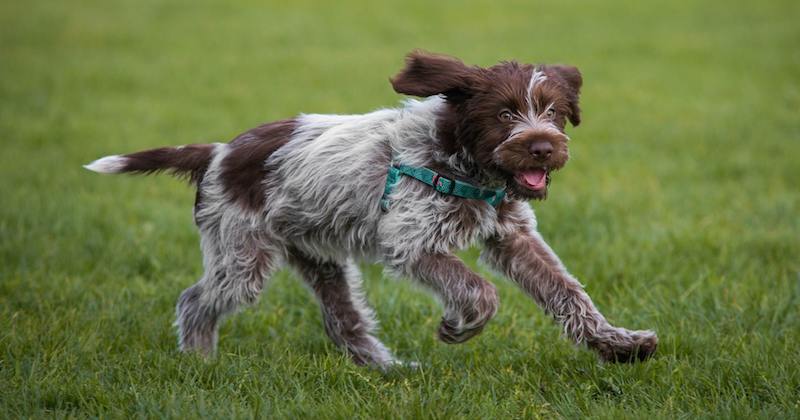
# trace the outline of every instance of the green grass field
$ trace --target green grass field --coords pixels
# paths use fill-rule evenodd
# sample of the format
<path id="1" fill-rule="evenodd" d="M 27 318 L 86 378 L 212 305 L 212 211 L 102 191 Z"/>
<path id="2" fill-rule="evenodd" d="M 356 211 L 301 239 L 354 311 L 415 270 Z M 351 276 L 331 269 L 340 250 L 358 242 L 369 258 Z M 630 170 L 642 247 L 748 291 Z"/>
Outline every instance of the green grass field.
<path id="1" fill-rule="evenodd" d="M 514 417 L 687 418 L 790 418 L 800 416 L 800 98 L 800 3 L 795 1 L 553 2 L 426 2 L 379 3 L 294 1 L 291 6 L 253 1 L 48 1 L 0 2 L 0 417 L 117 417 L 510 418 Z M 383 278 L 379 266 L 364 266 L 368 292 L 382 322 L 380 337 L 403 358 L 421 361 L 423 368 L 382 374 L 353 366 L 326 338 L 315 301 L 289 273 L 277 275 L 258 305 L 230 318 L 221 329 L 219 356 L 209 362 L 178 353 L 172 325 L 175 299 L 202 274 L 199 246 L 191 215 L 194 190 L 169 177 L 99 176 L 80 167 L 101 155 L 196 142 L 225 141 L 256 124 L 304 112 L 359 113 L 400 103 L 387 78 L 400 68 L 404 53 L 418 47 L 459 56 L 469 63 L 489 65 L 503 59 L 576 64 L 584 72 L 583 125 L 570 131 L 572 160 L 555 178 L 548 201 L 534 203 L 542 232 L 612 323 L 632 328 L 654 328 L 661 343 L 655 359 L 634 365 L 605 365 L 560 337 L 559 328 L 513 285 L 476 267 L 477 248 L 461 254 L 468 263 L 496 281 L 503 305 L 482 335 L 459 347 L 439 343 L 433 335 L 442 312 L 432 298 L 407 282 Z"/>

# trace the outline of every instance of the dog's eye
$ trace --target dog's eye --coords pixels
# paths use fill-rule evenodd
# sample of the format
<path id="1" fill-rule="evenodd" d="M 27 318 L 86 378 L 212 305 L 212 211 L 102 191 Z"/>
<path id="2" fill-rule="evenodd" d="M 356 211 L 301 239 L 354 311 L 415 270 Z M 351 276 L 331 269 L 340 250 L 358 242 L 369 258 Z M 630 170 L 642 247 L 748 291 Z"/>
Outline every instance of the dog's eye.
<path id="1" fill-rule="evenodd" d="M 502 110 L 498 115 L 498 117 L 501 121 L 510 122 L 514 120 L 513 114 L 508 110 Z"/>
<path id="2" fill-rule="evenodd" d="M 555 117 L 556 112 L 555 109 L 551 108 L 549 108 L 545 113 L 545 115 L 546 117 L 551 119 Z"/>

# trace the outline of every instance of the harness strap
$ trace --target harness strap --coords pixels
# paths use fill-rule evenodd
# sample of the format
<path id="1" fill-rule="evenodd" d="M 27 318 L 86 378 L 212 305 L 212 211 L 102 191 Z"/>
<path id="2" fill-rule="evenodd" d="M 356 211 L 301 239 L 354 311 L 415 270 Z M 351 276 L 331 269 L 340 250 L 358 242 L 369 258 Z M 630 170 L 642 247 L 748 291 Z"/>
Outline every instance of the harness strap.
<path id="1" fill-rule="evenodd" d="M 468 183 L 457 180 L 450 179 L 428 168 L 422 167 L 416 167 L 397 164 L 393 164 L 389 167 L 384 192 L 381 201 L 381 207 L 385 212 L 389 207 L 389 197 L 395 187 L 403 175 L 408 176 L 424 183 L 432 187 L 440 193 L 470 199 L 479 199 L 488 202 L 491 206 L 496 207 L 503 199 L 505 195 L 505 189 L 486 189 L 474 186 Z"/>

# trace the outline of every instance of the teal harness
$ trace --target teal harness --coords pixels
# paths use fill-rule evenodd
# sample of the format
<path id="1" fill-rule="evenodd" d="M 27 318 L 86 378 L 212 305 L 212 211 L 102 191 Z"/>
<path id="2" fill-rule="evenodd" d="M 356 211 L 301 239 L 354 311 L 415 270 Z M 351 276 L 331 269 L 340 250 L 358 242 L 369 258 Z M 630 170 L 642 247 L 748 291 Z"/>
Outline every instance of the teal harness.
<path id="1" fill-rule="evenodd" d="M 397 164 L 393 164 L 389 167 L 384 192 L 381 201 L 381 207 L 384 211 L 388 210 L 390 203 L 389 197 L 403 175 L 408 176 L 422 182 L 427 185 L 432 187 L 437 191 L 446 195 L 451 195 L 463 198 L 484 200 L 495 208 L 502 201 L 506 193 L 504 189 L 486 189 L 474 186 L 468 183 L 447 178 L 432 170 L 424 167 L 416 167 Z"/>

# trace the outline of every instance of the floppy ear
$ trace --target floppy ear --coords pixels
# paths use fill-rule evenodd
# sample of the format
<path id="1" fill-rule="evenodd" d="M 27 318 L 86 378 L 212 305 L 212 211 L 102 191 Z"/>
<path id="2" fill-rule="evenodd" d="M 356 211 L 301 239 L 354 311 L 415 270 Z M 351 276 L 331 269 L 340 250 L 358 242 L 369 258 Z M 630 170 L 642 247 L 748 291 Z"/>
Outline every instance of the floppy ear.
<path id="1" fill-rule="evenodd" d="M 471 94 L 470 90 L 478 80 L 481 69 L 477 67 L 469 67 L 456 58 L 444 55 L 430 53 L 416 49 L 406 56 L 406 66 L 396 75 L 389 80 L 396 92 L 409 95 L 425 97 L 443 93 L 448 100 L 457 100 L 466 98 Z"/>
<path id="2" fill-rule="evenodd" d="M 579 97 L 582 84 L 582 76 L 579 70 L 575 66 L 556 65 L 548 67 L 563 79 L 570 91 L 568 95 L 568 100 L 571 112 L 568 117 L 573 126 L 579 125 L 581 120 L 580 118 Z"/>

